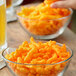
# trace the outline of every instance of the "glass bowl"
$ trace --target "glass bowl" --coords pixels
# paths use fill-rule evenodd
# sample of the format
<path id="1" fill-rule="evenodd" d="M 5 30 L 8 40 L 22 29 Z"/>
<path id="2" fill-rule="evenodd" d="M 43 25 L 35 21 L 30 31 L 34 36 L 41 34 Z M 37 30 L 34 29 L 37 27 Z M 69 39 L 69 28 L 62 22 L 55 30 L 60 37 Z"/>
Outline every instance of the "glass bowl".
<path id="1" fill-rule="evenodd" d="M 14 51 L 15 51 L 15 48 L 9 48 L 5 49 L 2 53 L 2 56 L 5 62 L 6 63 L 9 70 L 13 75 L 14 76 L 63 76 L 63 74 L 66 70 L 68 67 L 70 62 L 73 55 L 73 54 L 72 50 L 68 47 L 67 46 L 67 50 L 70 54 L 70 57 L 67 59 L 63 61 L 57 63 L 51 64 L 27 64 L 17 63 L 9 60 L 5 58 L 6 53 L 7 54 L 9 54 Z M 57 44 L 61 46 L 63 45 L 59 43 L 58 43 Z"/>
<path id="2" fill-rule="evenodd" d="M 70 12 L 70 15 L 60 18 L 56 19 L 46 20 L 42 20 L 32 19 L 28 19 L 17 15 L 18 19 L 20 23 L 28 34 L 31 36 L 32 36 L 36 39 L 52 39 L 57 37 L 63 33 L 65 29 L 68 25 L 70 22 L 73 12 L 71 8 L 67 9 L 70 10 L 71 14 Z M 18 14 L 20 12 L 20 8 L 17 12 Z"/>

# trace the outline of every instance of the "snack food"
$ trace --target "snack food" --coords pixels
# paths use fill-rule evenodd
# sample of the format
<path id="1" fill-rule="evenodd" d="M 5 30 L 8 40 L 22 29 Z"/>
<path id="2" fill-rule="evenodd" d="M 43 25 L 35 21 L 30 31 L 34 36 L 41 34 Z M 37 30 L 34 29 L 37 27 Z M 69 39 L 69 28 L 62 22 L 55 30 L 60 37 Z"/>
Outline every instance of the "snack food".
<path id="1" fill-rule="evenodd" d="M 20 21 L 23 26 L 29 31 L 33 34 L 38 35 L 48 35 L 56 33 L 63 25 L 67 22 L 68 18 L 62 19 L 58 19 L 66 16 L 67 16 L 71 13 L 70 10 L 63 8 L 51 8 L 50 5 L 54 2 L 58 0 L 45 0 L 45 1 L 37 6 L 27 7 L 23 7 L 20 9 L 22 10 L 17 13 Z"/>
<path id="2" fill-rule="evenodd" d="M 67 64 L 67 61 L 62 63 L 60 63 L 58 62 L 61 62 L 69 58 L 70 57 L 70 53 L 67 51 L 66 46 L 64 43 L 63 46 L 61 46 L 57 45 L 55 41 L 51 41 L 45 42 L 46 43 L 40 42 L 36 43 L 32 37 L 30 40 L 30 42 L 29 44 L 26 40 L 22 45 L 20 45 L 18 49 L 17 49 L 13 52 L 9 54 L 8 54 L 5 56 L 6 58 L 7 59 L 14 62 L 18 63 L 20 64 L 9 63 L 10 66 L 13 70 L 18 76 L 42 76 L 40 75 L 45 76 L 57 76 L 57 74 L 63 70 Z M 59 64 L 57 64 L 55 63 L 59 63 Z M 55 65 L 52 65 L 53 64 Z"/>

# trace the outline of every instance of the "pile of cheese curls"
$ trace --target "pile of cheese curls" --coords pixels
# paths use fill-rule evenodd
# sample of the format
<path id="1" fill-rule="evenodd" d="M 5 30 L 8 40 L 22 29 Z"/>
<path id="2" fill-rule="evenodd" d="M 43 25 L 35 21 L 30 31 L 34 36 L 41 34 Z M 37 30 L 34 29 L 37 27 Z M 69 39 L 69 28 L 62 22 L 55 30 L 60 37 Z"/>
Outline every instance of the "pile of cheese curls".
<path id="1" fill-rule="evenodd" d="M 5 58 L 11 61 L 16 62 L 14 63 L 8 62 L 8 63 L 11 68 L 17 75 L 18 76 L 57 76 L 66 66 L 68 62 L 63 60 L 69 59 L 68 58 L 70 57 L 70 53 L 67 51 L 66 46 L 64 43 L 62 46 L 58 45 L 55 41 L 41 42 L 42 41 L 38 42 L 35 42 L 33 38 L 31 38 L 30 41 L 30 43 L 26 42 L 28 41 L 23 42 L 23 44 L 19 46 L 19 48 L 15 50 L 16 51 L 9 53 L 11 54 L 8 54 L 4 57 L 7 57 Z M 62 61 L 63 61 L 65 61 L 63 63 Z M 60 62 L 62 63 L 59 63 Z"/>
<path id="2" fill-rule="evenodd" d="M 38 35 L 48 35 L 55 34 L 60 28 L 64 26 L 68 19 L 69 18 L 60 19 L 58 18 L 62 18 L 67 16 L 70 15 L 71 11 L 70 13 L 70 10 L 63 8 L 51 8 L 51 4 L 54 2 L 59 1 L 57 0 L 45 0 L 44 2 L 36 6 L 28 7 L 24 7 L 24 6 L 20 9 L 22 10 L 17 13 L 17 14 L 21 23 L 24 27 L 25 29 L 26 27 L 26 30 L 33 34 Z"/>

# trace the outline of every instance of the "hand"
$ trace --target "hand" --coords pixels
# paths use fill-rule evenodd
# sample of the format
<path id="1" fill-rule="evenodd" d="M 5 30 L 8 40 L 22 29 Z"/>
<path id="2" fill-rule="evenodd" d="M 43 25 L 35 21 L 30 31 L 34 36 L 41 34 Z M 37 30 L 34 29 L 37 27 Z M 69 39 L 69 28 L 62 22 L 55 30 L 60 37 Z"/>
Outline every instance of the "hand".
<path id="1" fill-rule="evenodd" d="M 51 5 L 52 8 L 71 8 L 76 9 L 76 0 L 62 0 L 58 1 L 52 4 Z"/>

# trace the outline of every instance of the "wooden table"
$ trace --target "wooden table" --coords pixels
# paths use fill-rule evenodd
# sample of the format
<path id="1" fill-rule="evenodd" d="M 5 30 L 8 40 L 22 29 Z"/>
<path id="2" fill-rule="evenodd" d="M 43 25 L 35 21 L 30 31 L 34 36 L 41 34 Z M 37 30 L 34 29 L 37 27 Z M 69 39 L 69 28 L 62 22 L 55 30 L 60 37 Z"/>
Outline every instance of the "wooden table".
<path id="1" fill-rule="evenodd" d="M 65 76 L 76 76 L 76 36 L 72 31 L 67 28 L 62 35 L 55 39 L 54 40 L 58 41 L 56 42 L 64 43 L 70 47 L 73 51 L 74 52 L 74 56 L 73 56 L 72 60 L 68 69 L 64 75 Z M 23 30 L 18 22 L 11 22 L 13 23 L 8 23 L 7 28 L 7 33 L 8 37 L 7 35 L 8 42 L 8 46 L 11 47 L 18 47 L 22 42 L 26 40 L 29 41 L 30 38 L 28 34 Z M 0 72 L 0 76 L 12 76 L 10 72 L 8 70 L 6 66 L 5 68 L 1 69 Z"/>
<path id="2" fill-rule="evenodd" d="M 8 37 L 7 35 L 8 42 L 8 46 L 11 47 L 18 47 L 22 42 L 26 40 L 29 41 L 30 37 L 29 36 L 22 28 L 18 22 L 11 22 L 13 23 L 8 23 L 7 27 L 7 31 Z M 67 28 L 62 35 L 55 39 L 53 40 L 56 40 L 58 42 L 67 44 L 73 51 L 74 53 L 74 55 L 71 62 L 69 67 L 64 76 L 76 76 L 76 35 L 71 31 Z M 4 67 L 1 71 L 0 69 L 0 76 L 12 76 L 10 72 L 8 70 L 6 66 L 5 69 Z"/>

